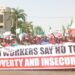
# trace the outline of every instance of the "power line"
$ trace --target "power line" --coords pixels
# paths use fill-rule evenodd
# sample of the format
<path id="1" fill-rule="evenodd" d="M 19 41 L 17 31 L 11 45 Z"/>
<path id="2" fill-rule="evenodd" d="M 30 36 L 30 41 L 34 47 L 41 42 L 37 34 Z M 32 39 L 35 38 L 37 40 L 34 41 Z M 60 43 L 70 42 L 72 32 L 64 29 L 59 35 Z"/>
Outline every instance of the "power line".
<path id="1" fill-rule="evenodd" d="M 67 19 L 71 18 L 75 18 L 75 16 L 69 16 L 57 17 L 47 17 L 43 16 L 45 17 L 37 16 L 27 16 L 30 18 L 37 18 L 44 19 L 48 19 L 59 18 L 69 18 Z"/>

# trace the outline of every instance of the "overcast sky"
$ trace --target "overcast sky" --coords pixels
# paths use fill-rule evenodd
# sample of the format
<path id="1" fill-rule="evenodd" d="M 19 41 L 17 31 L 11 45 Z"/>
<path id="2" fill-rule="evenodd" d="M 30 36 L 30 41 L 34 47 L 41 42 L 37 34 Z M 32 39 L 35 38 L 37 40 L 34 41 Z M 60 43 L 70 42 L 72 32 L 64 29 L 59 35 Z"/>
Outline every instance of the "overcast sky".
<path id="1" fill-rule="evenodd" d="M 66 24 L 70 23 L 71 18 L 72 19 L 75 19 L 75 0 L 0 0 L 0 6 L 3 7 L 11 7 L 24 9 L 25 13 L 28 15 L 27 18 L 28 21 L 32 21 L 35 27 L 37 25 L 43 26 L 42 27 L 46 30 L 44 31 L 48 31 L 49 26 L 51 26 L 53 30 L 60 30 L 62 25 L 68 25 Z"/>

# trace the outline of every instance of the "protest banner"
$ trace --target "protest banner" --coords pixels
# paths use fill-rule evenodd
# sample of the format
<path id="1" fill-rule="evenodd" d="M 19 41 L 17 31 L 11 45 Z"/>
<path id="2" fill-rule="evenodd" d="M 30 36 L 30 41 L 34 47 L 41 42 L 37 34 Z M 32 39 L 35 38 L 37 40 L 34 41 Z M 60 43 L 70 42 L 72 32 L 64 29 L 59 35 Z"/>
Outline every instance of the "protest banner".
<path id="1" fill-rule="evenodd" d="M 42 45 L 35 45 L 25 46 L 21 45 L 19 46 L 9 47 L 1 48 L 0 51 L 0 69 L 4 69 L 2 70 L 7 69 L 5 70 L 10 69 L 71 69 L 75 68 L 75 44 L 73 43 L 67 43 L 63 44 L 58 44 L 52 45 L 54 44 Z"/>

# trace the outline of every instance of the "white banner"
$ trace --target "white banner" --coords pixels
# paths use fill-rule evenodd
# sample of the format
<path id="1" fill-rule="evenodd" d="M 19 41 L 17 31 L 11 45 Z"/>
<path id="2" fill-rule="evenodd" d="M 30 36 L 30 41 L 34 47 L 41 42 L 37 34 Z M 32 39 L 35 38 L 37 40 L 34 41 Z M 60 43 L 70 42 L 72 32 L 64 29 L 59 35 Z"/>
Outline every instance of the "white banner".
<path id="1" fill-rule="evenodd" d="M 71 69 L 75 68 L 75 43 L 66 43 L 64 44 L 58 44 L 52 45 L 54 44 L 44 45 L 36 45 L 24 46 L 22 45 L 13 47 L 9 47 L 1 48 L 0 51 L 0 70 L 3 69 L 1 70 L 7 69 L 5 70 L 12 69 Z"/>
<path id="2" fill-rule="evenodd" d="M 28 56 L 26 57 L 31 56 L 50 56 L 63 55 L 73 55 L 74 54 L 75 56 L 75 43 L 67 43 L 63 44 L 54 44 L 56 45 L 51 44 L 47 45 L 49 44 L 45 45 L 33 45 L 25 46 L 21 45 L 13 47 L 9 46 L 11 47 L 5 47 L 0 49 L 0 59 L 2 57 L 6 57 L 17 56 L 15 57 L 20 56 L 24 56 L 24 57 Z"/>

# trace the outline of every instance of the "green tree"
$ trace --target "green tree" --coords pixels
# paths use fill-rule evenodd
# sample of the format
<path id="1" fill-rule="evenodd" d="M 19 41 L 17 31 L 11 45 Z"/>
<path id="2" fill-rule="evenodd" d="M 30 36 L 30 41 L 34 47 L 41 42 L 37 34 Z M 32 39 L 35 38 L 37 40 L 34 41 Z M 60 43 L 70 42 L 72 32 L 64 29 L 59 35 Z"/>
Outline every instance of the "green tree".
<path id="1" fill-rule="evenodd" d="M 64 37 L 66 33 L 66 29 L 65 26 L 62 26 L 63 35 Z"/>
<path id="2" fill-rule="evenodd" d="M 34 35 L 42 35 L 42 37 L 45 33 L 43 29 L 41 28 L 43 27 L 37 26 L 35 27 L 34 28 Z"/>
<path id="3" fill-rule="evenodd" d="M 49 32 L 50 32 L 52 28 L 51 27 L 50 25 L 49 27 Z"/>
<path id="4" fill-rule="evenodd" d="M 18 9 L 12 8 L 12 12 L 13 11 L 11 15 L 12 18 L 14 23 L 13 22 L 13 26 L 11 30 L 11 31 L 16 32 L 14 31 L 18 28 L 19 22 L 19 20 L 22 20 L 22 22 L 25 22 L 26 18 L 27 15 L 25 14 L 23 9 Z M 14 30 L 13 31 L 13 29 L 14 29 Z"/>
<path id="5" fill-rule="evenodd" d="M 24 32 L 31 35 L 33 34 L 33 27 L 32 22 L 25 22 L 19 21 L 18 26 L 22 31 L 23 32 Z"/>
<path id="6" fill-rule="evenodd" d="M 62 26 L 63 34 L 64 37 L 66 34 L 68 35 L 67 31 L 68 33 L 68 31 L 71 26 L 72 26 L 73 22 L 73 20 L 71 20 L 70 24 L 67 25 L 67 29 L 65 26 Z"/>
<path id="7" fill-rule="evenodd" d="M 67 30 L 72 26 L 73 22 L 73 20 L 71 20 L 70 24 L 67 25 Z"/>

